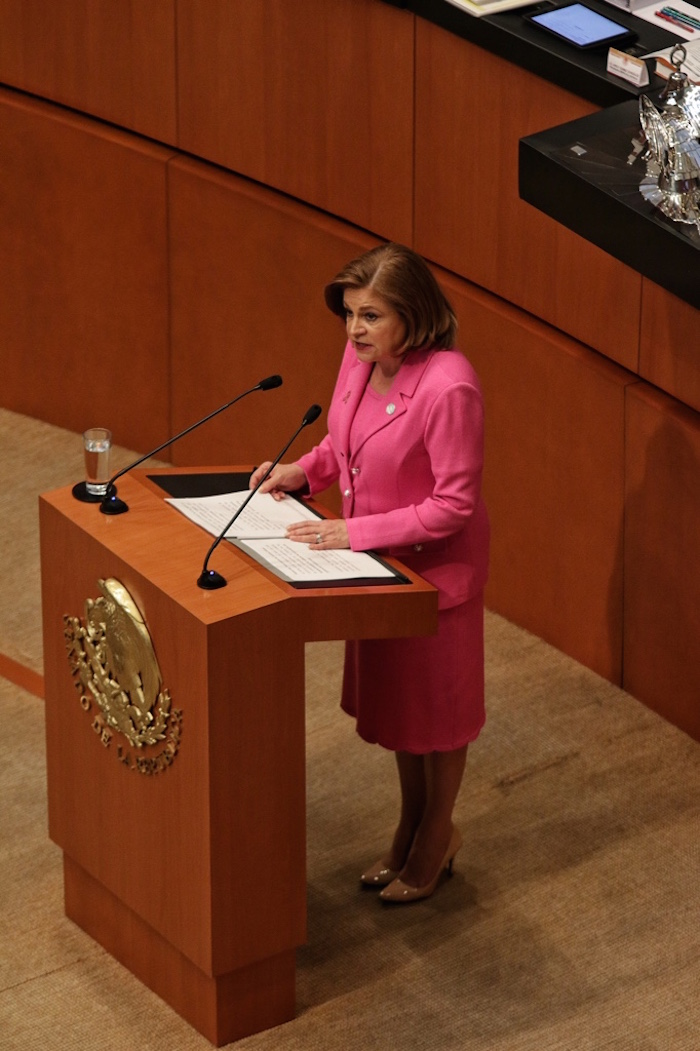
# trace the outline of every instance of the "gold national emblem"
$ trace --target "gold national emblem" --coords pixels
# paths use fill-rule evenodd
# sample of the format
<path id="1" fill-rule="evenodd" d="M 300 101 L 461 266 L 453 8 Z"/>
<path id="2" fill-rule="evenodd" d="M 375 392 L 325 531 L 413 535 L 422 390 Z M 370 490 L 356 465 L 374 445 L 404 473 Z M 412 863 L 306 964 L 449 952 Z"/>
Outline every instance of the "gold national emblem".
<path id="1" fill-rule="evenodd" d="M 162 677 L 149 632 L 139 609 L 126 588 L 115 578 L 98 581 L 102 597 L 86 600 L 84 624 L 76 617 L 64 615 L 66 642 L 70 666 L 81 696 L 81 705 L 87 711 L 98 709 L 92 725 L 107 748 L 115 731 L 124 736 L 135 753 L 118 746 L 118 758 L 127 765 L 145 773 L 158 773 L 171 764 L 179 748 L 182 714 L 180 709 L 171 709 L 170 691 L 162 687 Z M 157 754 L 146 758 L 143 753 L 144 747 L 159 745 L 166 742 Z"/>

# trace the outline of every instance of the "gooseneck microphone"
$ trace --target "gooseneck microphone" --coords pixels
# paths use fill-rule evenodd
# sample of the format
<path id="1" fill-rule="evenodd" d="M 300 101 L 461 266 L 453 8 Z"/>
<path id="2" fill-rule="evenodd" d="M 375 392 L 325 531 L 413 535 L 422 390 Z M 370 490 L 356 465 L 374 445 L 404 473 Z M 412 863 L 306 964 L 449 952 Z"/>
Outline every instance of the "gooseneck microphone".
<path id="1" fill-rule="evenodd" d="M 215 570 L 208 569 L 208 564 L 211 556 L 226 534 L 255 494 L 279 462 L 303 428 L 312 423 L 318 418 L 322 411 L 320 405 L 314 404 L 306 412 L 299 427 L 275 459 L 262 477 L 213 542 L 204 560 L 202 571 L 197 581 L 198 587 L 208 590 L 214 590 L 226 586 L 227 580 Z"/>
<path id="2" fill-rule="evenodd" d="M 266 378 L 179 433 L 116 473 L 108 482 L 106 492 L 100 504 L 101 513 L 109 515 L 116 515 L 128 511 L 128 505 L 118 497 L 116 488 L 114 484 L 116 480 L 129 471 L 210 420 L 252 392 L 259 390 L 268 390 L 281 386 L 283 381 L 280 375 L 273 375 Z"/>

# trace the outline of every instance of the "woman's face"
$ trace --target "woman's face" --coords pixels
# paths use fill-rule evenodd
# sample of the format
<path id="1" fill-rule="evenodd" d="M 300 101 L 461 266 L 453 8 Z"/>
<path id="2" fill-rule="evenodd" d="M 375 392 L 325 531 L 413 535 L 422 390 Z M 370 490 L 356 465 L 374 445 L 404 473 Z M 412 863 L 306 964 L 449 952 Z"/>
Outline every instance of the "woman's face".
<path id="1" fill-rule="evenodd" d="M 407 332 L 405 324 L 394 308 L 370 289 L 345 289 L 343 300 L 345 311 L 347 334 L 360 361 L 381 363 L 395 370 L 402 354 Z"/>

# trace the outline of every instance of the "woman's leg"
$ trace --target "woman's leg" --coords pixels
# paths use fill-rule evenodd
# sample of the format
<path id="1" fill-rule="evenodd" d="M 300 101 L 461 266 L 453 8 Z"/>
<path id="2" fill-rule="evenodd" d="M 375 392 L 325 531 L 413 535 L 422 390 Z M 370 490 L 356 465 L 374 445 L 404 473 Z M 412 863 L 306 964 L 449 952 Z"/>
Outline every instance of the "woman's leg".
<path id="1" fill-rule="evenodd" d="M 387 866 L 397 872 L 402 869 L 407 859 L 417 830 L 423 818 L 427 801 L 427 791 L 424 756 L 398 751 L 395 755 L 398 770 L 401 794 L 401 808 L 400 817 L 390 852 L 386 859 Z"/>
<path id="2" fill-rule="evenodd" d="M 422 781 L 425 787 L 424 805 L 420 822 L 414 829 L 413 841 L 401 874 L 401 880 L 413 887 L 424 887 L 434 879 L 447 852 L 452 834 L 452 815 L 463 777 L 467 753 L 467 745 L 462 748 L 448 752 L 435 752 L 420 756 L 411 756 L 411 760 L 419 760 L 423 769 Z M 404 819 L 404 812 L 402 803 L 402 820 L 397 831 L 398 838 Z M 416 783 L 420 780 L 414 772 L 411 781 Z M 402 778 L 402 801 L 405 798 Z M 399 770 L 401 775 L 402 765 L 400 761 Z M 407 762 L 405 766 L 414 766 Z M 391 859 L 398 860 L 398 856 Z"/>

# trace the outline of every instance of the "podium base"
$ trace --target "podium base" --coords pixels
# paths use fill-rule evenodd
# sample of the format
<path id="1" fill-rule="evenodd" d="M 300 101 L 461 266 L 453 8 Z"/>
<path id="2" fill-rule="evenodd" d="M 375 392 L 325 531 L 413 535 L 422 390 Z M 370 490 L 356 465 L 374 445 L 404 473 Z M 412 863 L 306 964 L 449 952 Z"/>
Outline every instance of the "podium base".
<path id="1" fill-rule="evenodd" d="M 212 976 L 205 973 L 80 866 L 64 854 L 65 914 L 175 1010 L 184 1019 L 213 1044 L 218 1047 L 291 1020 L 295 1017 L 295 951 L 291 950 L 222 975 Z"/>

